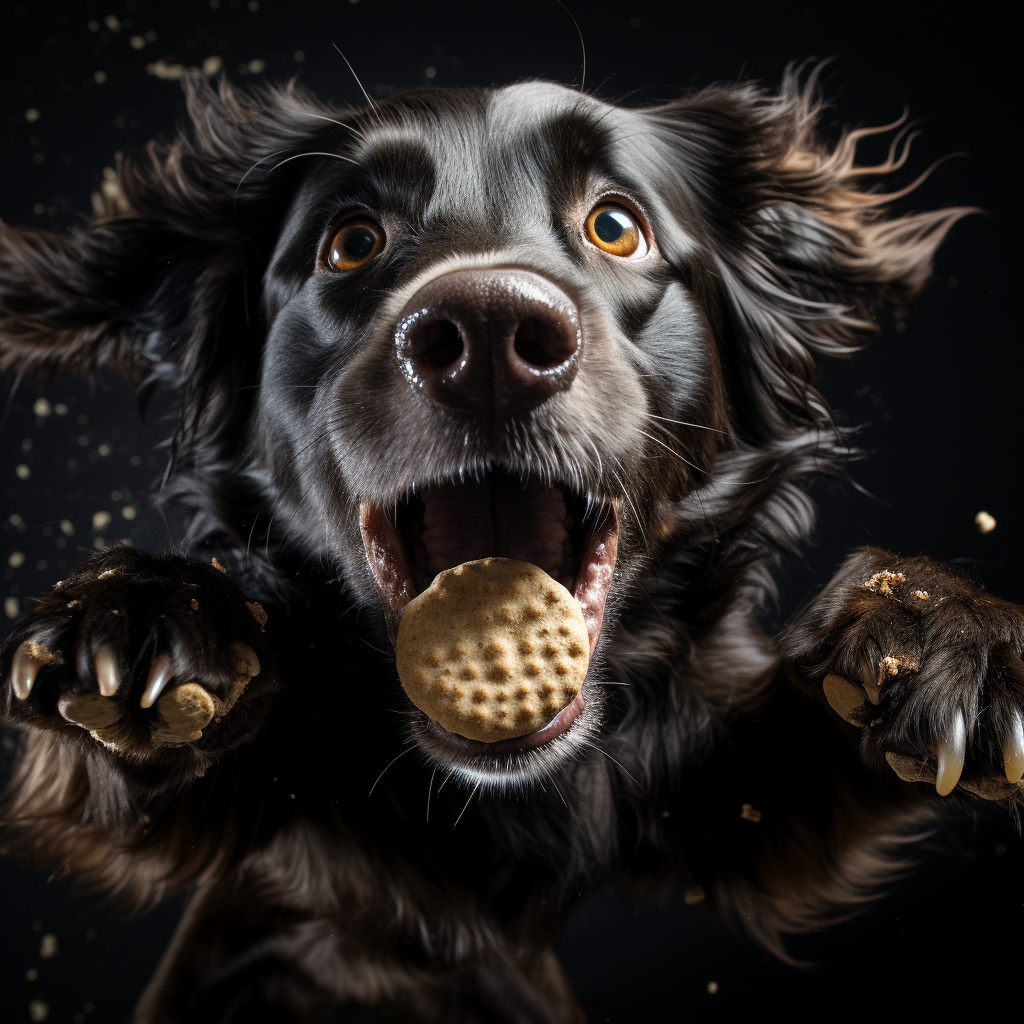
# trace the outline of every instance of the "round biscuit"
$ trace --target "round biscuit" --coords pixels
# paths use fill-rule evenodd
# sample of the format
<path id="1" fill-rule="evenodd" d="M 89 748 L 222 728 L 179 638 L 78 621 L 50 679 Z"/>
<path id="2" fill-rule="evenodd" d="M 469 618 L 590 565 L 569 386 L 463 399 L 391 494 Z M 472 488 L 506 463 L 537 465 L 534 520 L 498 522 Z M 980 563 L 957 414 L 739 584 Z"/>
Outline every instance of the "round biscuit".
<path id="1" fill-rule="evenodd" d="M 581 607 L 569 591 L 534 564 L 503 558 L 487 558 L 468 562 L 440 573 L 429 587 L 406 605 L 400 621 L 396 646 L 398 675 L 408 696 L 418 708 L 449 731 L 470 739 L 492 742 L 522 736 L 542 728 L 580 693 L 589 663 L 589 639 Z"/>

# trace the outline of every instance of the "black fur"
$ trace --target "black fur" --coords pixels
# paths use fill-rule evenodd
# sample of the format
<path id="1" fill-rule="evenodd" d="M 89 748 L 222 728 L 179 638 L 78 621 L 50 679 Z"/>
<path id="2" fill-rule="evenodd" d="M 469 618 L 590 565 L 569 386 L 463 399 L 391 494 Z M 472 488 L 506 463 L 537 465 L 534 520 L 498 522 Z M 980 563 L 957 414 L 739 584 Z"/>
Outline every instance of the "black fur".
<path id="1" fill-rule="evenodd" d="M 813 526 L 809 481 L 840 472 L 848 449 L 814 383 L 814 355 L 843 356 L 868 342 L 879 302 L 907 300 L 927 282 L 935 249 L 964 209 L 894 217 L 890 195 L 858 186 L 903 166 L 906 146 L 877 167 L 855 165 L 856 131 L 829 148 L 818 138 L 816 85 L 789 74 L 777 96 L 749 84 L 712 87 L 657 108 L 624 109 L 545 82 L 494 90 L 413 90 L 356 112 L 333 110 L 293 86 L 242 93 L 188 81 L 189 125 L 177 140 L 119 168 L 120 198 L 70 238 L 3 227 L 0 237 L 0 365 L 39 377 L 107 365 L 179 395 L 181 414 L 161 498 L 189 509 L 188 559 L 113 548 L 82 564 L 18 626 L 2 651 L 7 714 L 25 725 L 26 746 L 7 800 L 8 849 L 149 902 L 194 887 L 193 904 L 136 1014 L 137 1021 L 301 1020 L 352 1002 L 420 1021 L 568 1021 L 582 1018 L 549 946 L 576 900 L 613 879 L 642 896 L 680 878 L 701 889 L 712 908 L 781 954 L 781 937 L 851 913 L 902 866 L 904 845 L 936 814 L 935 792 L 894 775 L 886 751 L 927 764 L 960 713 L 970 742 L 964 784 L 946 805 L 978 792 L 1016 804 L 1019 789 L 1003 782 L 1001 743 L 1024 699 L 1022 612 L 972 588 L 943 566 L 869 549 L 855 554 L 777 643 L 758 626 L 779 554 L 797 550 Z M 549 744 L 496 756 L 451 745 L 408 700 L 395 677 L 391 616 L 382 612 L 360 531 L 360 507 L 392 508 L 444 482 L 512 477 L 560 486 L 619 522 L 618 561 L 579 719 Z M 582 339 L 570 386 L 499 417 L 452 410 L 411 388 L 396 357 L 396 320 L 419 287 L 442 274 L 498 267 L 528 269 L 573 298 Z M 158 743 L 159 715 L 137 703 L 157 653 L 220 700 L 232 685 L 231 642 L 251 646 L 263 668 L 232 707 L 183 747 Z M 114 649 L 122 669 L 123 731 L 94 737 L 57 712 L 61 696 L 94 693 L 99 648 Z M 582 234 L 586 214 L 607 195 L 631 209 L 654 240 L 650 257 L 633 262 L 603 253 Z M 381 225 L 388 243 L 367 265 L 336 275 L 322 257 L 335 225 L 355 212 Z M 842 722 L 821 696 L 826 673 L 851 678 L 881 699 Z M 53 654 L 26 698 L 9 681 L 16 651 L 31 640 Z M 215 554 L 233 579 L 205 565 Z"/>

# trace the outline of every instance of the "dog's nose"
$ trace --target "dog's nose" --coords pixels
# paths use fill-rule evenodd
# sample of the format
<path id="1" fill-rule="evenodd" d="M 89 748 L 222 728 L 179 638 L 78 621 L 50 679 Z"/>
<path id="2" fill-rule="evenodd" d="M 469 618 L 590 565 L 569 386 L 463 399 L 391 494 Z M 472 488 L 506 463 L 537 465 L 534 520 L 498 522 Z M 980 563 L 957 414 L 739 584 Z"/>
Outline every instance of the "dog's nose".
<path id="1" fill-rule="evenodd" d="M 578 367 L 581 336 L 577 307 L 562 289 L 538 274 L 520 268 L 464 269 L 441 275 L 420 288 L 403 308 L 394 337 L 402 370 L 411 385 L 435 403 L 498 424 L 514 414 L 525 412 L 571 386 Z"/>

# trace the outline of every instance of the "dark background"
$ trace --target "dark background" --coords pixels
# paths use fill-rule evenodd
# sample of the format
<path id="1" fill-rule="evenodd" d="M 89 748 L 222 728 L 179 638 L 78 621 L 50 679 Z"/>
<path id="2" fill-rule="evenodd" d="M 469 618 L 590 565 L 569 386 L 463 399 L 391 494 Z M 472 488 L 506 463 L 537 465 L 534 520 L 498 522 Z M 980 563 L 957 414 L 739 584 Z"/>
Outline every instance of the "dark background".
<path id="1" fill-rule="evenodd" d="M 609 98 L 668 99 L 680 88 L 749 76 L 774 87 L 790 59 L 837 57 L 826 69 L 827 129 L 892 122 L 907 108 L 923 130 L 902 185 L 938 158 L 955 152 L 901 209 L 971 204 L 986 211 L 959 224 L 940 253 L 935 279 L 909 312 L 883 315 L 881 337 L 869 355 L 822 368 L 823 389 L 848 424 L 866 424 L 860 441 L 872 456 L 851 467 L 851 477 L 866 490 L 820 488 L 821 524 L 804 566 L 790 567 L 786 608 L 826 580 L 848 548 L 866 542 L 954 561 L 1001 595 L 1024 602 L 1019 473 L 1020 333 L 1011 317 L 1019 294 L 1017 116 L 1008 28 L 978 4 L 944 16 L 936 6 L 780 4 L 748 10 L 735 4 L 671 5 L 635 0 L 620 5 L 570 2 L 587 46 L 586 86 Z M 573 22 L 555 0 L 525 0 L 514 4 L 196 0 L 173 3 L 112 0 L 104 3 L 5 4 L 0 49 L 0 217 L 15 225 L 53 229 L 76 223 L 117 152 L 137 153 L 149 138 L 171 132 L 183 109 L 174 68 L 222 65 L 234 82 L 295 75 L 325 98 L 358 105 L 361 93 L 331 44 L 340 46 L 373 96 L 416 84 L 489 85 L 535 76 L 579 83 L 580 43 Z M 818 966 L 801 970 L 778 963 L 710 921 L 676 894 L 640 910 L 627 909 L 610 892 L 576 914 L 562 945 L 562 958 L 593 1021 L 732 1019 L 768 1010 L 839 1015 L 856 1003 L 877 1006 L 892 993 L 914 1006 L 960 989 L 984 1009 L 1017 970 L 1024 931 L 1024 846 L 1006 813 L 996 808 L 945 830 L 924 844 L 920 869 L 856 921 L 794 942 L 795 953 Z M 57 383 L 42 396 L 6 380 L 0 400 L 0 569 L 3 573 L 4 629 L 88 549 L 124 537 L 151 548 L 165 546 L 173 533 L 145 498 L 164 463 L 156 444 L 169 432 L 158 416 L 140 426 L 128 385 L 105 377 L 94 390 L 78 379 Z M 128 924 L 113 910 L 20 866 L 0 863 L 0 1021 L 57 1021 L 123 1021 L 174 927 L 176 904 Z M 998 528 L 983 537 L 973 519 L 983 509 L 995 516 Z M 865 158 L 881 158 L 885 145 L 866 144 Z M 9 762 L 14 742 L 7 736 L 1 752 Z"/>

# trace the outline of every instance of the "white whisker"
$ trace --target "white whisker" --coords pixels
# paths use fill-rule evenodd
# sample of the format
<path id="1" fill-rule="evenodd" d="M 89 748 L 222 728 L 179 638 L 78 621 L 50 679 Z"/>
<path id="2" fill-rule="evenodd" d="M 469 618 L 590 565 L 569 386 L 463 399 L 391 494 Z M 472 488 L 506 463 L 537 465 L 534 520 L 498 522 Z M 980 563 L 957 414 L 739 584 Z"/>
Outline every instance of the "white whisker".
<path id="1" fill-rule="evenodd" d="M 412 744 L 404 749 L 387 764 L 375 781 L 368 794 L 368 800 L 371 796 L 376 786 L 387 771 L 397 760 L 415 748 Z"/>

